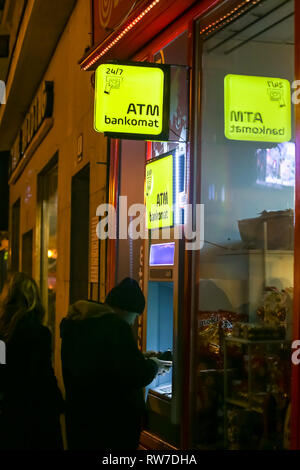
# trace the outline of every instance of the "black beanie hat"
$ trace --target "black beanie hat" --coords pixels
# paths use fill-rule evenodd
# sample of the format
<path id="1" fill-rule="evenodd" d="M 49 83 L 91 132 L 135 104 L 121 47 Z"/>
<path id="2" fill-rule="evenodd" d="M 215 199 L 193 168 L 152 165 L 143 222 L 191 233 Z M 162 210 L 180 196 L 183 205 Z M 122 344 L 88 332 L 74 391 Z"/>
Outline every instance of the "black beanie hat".
<path id="1" fill-rule="evenodd" d="M 106 298 L 106 303 L 113 308 L 114 307 L 130 312 L 135 312 L 141 315 L 145 307 L 145 298 L 143 293 L 138 284 L 134 279 L 128 277 L 124 279 L 109 292 Z"/>

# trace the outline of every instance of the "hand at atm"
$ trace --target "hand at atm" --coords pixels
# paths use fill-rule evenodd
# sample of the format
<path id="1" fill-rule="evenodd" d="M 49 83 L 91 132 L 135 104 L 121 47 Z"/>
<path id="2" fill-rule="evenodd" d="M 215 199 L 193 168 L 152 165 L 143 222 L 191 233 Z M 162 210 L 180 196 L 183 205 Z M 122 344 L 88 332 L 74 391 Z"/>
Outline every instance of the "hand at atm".
<path id="1" fill-rule="evenodd" d="M 147 351 L 143 353 L 143 354 L 145 358 L 150 358 L 155 357 L 159 354 L 155 351 Z"/>
<path id="2" fill-rule="evenodd" d="M 153 360 L 157 365 L 158 366 L 158 370 L 157 375 L 162 375 L 169 372 L 171 368 L 171 365 L 168 365 L 164 363 L 164 362 L 160 360 L 156 357 L 150 357 L 149 359 Z"/>

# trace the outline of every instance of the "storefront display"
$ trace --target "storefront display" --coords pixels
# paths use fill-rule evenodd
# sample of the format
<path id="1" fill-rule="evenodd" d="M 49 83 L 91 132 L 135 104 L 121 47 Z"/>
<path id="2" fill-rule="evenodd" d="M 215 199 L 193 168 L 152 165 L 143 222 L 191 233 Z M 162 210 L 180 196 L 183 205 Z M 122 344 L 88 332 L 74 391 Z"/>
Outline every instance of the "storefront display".
<path id="1" fill-rule="evenodd" d="M 246 339 L 234 336 L 227 338 L 224 344 L 224 447 L 231 449 L 284 449 L 284 426 L 285 418 L 290 399 L 290 370 L 287 366 L 290 354 L 290 342 L 282 339 L 273 339 L 279 335 L 270 336 L 267 328 L 265 332 L 269 339 L 262 339 L 263 335 L 258 339 L 250 338 Z M 240 347 L 240 354 L 232 356 L 230 348 L 234 345 Z"/>
<path id="2" fill-rule="evenodd" d="M 84 58 L 81 65 L 84 70 L 95 68 L 108 60 L 124 60 L 126 44 L 132 53 L 128 60 L 170 65 L 170 101 L 169 134 L 167 139 L 149 139 L 144 146 L 134 141 L 129 145 L 123 141 L 111 141 L 110 200 L 118 209 L 118 194 L 134 195 L 126 180 L 130 173 L 125 163 L 130 154 L 131 174 L 136 165 L 135 179 L 139 188 L 138 202 L 142 203 L 141 181 L 144 181 L 144 201 L 146 208 L 148 239 L 139 241 L 139 251 L 133 248 L 135 242 L 118 240 L 112 249 L 114 262 L 107 265 L 111 283 L 126 258 L 144 290 L 147 304 L 138 333 L 142 350 L 169 351 L 172 355 L 172 370 L 169 375 L 156 381 L 145 391 L 149 420 L 145 425 L 141 441 L 146 448 L 239 449 L 279 449 L 299 446 L 299 409 L 295 399 L 300 375 L 291 364 L 291 341 L 299 335 L 299 323 L 295 316 L 299 288 L 297 239 L 298 203 L 295 190 L 297 186 L 296 163 L 298 155 L 297 115 L 292 97 L 299 71 L 295 58 L 300 45 L 294 25 L 300 12 L 294 0 L 204 1 L 185 2 L 185 12 L 172 23 L 164 14 L 167 1 L 156 2 L 139 2 L 136 12 L 132 11 L 123 24 Z M 204 208 L 204 246 L 193 252 L 188 252 L 185 239 L 175 240 L 174 227 L 186 227 L 185 211 L 189 204 L 192 208 L 193 229 L 195 228 L 196 210 L 202 204 Z M 134 50 L 130 40 L 138 35 L 143 21 L 141 14 L 154 20 L 146 33 L 153 36 Z M 159 34 L 155 29 L 159 11 L 164 25 Z M 172 229 L 164 241 L 157 236 L 166 228 Z M 178 6 L 176 1 L 171 9 L 173 14 Z M 115 80 L 108 86 L 118 88 Z"/>
<path id="3" fill-rule="evenodd" d="M 257 154 L 264 152 L 269 154 L 278 148 L 280 166 L 284 160 L 284 148 L 295 141 L 293 108 L 291 108 L 291 87 L 294 77 L 294 49 L 293 2 L 265 2 L 256 6 L 243 17 L 233 18 L 229 24 L 202 35 L 202 27 L 199 23 L 199 52 L 202 56 L 202 71 L 201 84 L 202 104 L 199 110 L 201 117 L 201 140 L 198 147 L 201 154 L 201 200 L 205 208 L 205 244 L 199 255 L 199 313 L 211 309 L 232 311 L 231 317 L 245 315 L 248 319 L 235 321 L 230 332 L 217 342 L 216 332 L 209 343 L 209 361 L 224 382 L 224 395 L 222 399 L 219 385 L 219 415 L 224 414 L 224 447 L 232 449 L 282 449 L 285 414 L 291 398 L 291 347 L 292 328 L 291 321 L 292 301 L 289 295 L 293 290 L 295 182 L 289 178 L 290 185 L 260 184 L 267 179 L 258 173 Z M 198 437 L 200 445 L 220 446 L 219 426 L 214 407 L 209 413 L 215 424 L 215 431 L 209 442 L 204 435 Z M 197 374 L 208 368 L 201 352 Z M 212 362 L 219 343 L 223 358 L 218 362 Z M 294 152 L 290 160 L 296 160 Z"/>

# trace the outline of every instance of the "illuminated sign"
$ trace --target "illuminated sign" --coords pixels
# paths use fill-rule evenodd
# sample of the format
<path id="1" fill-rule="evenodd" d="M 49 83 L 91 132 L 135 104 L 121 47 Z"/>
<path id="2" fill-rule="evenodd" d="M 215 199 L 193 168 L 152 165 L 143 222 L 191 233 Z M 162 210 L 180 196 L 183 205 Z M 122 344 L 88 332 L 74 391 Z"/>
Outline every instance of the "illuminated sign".
<path id="1" fill-rule="evenodd" d="M 96 70 L 95 93 L 95 117 L 94 122 L 95 130 L 116 137 L 128 139 L 155 140 L 168 140 L 169 112 L 169 70 L 167 66 L 140 63 L 127 65 L 119 64 L 102 64 Z"/>
<path id="2" fill-rule="evenodd" d="M 225 136 L 231 140 L 271 142 L 288 142 L 291 138 L 291 93 L 290 84 L 288 80 L 277 78 L 262 77 L 238 75 L 227 75 L 225 78 L 225 88 L 224 92 L 225 104 Z"/>
<path id="3" fill-rule="evenodd" d="M 173 225 L 173 155 L 171 152 L 169 155 L 149 163 L 146 166 L 146 200 L 147 222 L 147 228 L 150 229 L 169 227 Z"/>

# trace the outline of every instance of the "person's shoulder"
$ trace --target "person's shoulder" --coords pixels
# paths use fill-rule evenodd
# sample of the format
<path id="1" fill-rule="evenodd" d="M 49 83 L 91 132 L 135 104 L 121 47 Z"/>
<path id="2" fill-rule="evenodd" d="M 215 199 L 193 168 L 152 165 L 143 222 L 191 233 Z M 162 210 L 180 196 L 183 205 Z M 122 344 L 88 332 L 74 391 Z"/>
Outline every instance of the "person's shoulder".
<path id="1" fill-rule="evenodd" d="M 113 312 L 109 312 L 105 314 L 100 318 L 99 317 L 99 321 L 106 324 L 110 324 L 122 327 L 125 323 L 126 326 L 127 324 L 122 317 L 120 317 L 117 313 Z"/>
<path id="2" fill-rule="evenodd" d="M 12 337 L 12 342 L 23 343 L 44 343 L 48 345 L 51 344 L 52 339 L 52 335 L 48 327 L 44 325 L 37 319 L 33 316 L 27 316 L 23 317 L 18 323 Z"/>
<path id="3" fill-rule="evenodd" d="M 45 325 L 38 321 L 33 321 L 27 326 L 30 328 L 31 332 L 34 337 L 43 341 L 43 340 L 48 342 L 51 341 L 52 335 L 52 334 L 49 328 Z"/>
<path id="4" fill-rule="evenodd" d="M 113 313 L 109 313 L 105 315 L 101 318 L 101 327 L 105 327 L 106 328 L 120 331 L 123 335 L 128 334 L 132 335 L 132 330 L 130 326 L 121 316 L 114 312 Z"/>

